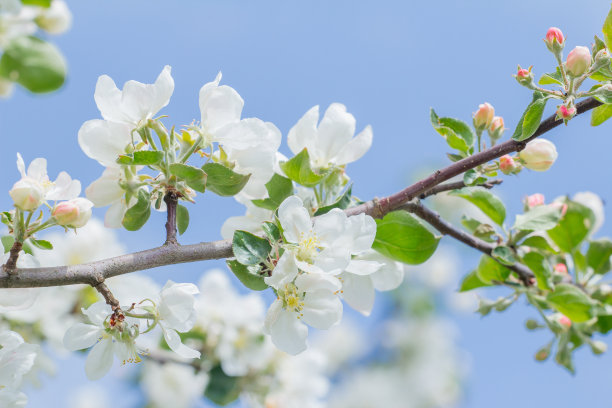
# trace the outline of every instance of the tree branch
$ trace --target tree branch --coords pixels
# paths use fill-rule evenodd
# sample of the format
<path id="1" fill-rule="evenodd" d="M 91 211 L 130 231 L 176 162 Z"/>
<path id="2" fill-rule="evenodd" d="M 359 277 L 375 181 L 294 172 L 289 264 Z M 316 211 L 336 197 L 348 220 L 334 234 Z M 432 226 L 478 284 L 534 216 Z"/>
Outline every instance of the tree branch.
<path id="1" fill-rule="evenodd" d="M 448 222 L 442 219 L 440 215 L 419 203 L 410 202 L 402 205 L 399 209 L 407 211 L 414 214 L 428 223 L 438 230 L 442 234 L 450 236 L 467 245 L 485 254 L 490 255 L 496 246 L 473 236 L 461 230 L 456 228 Z M 510 266 L 504 265 L 507 268 L 517 273 L 522 282 L 527 286 L 533 285 L 534 276 L 530 269 L 519 263 Z"/>
<path id="2" fill-rule="evenodd" d="M 9 253 L 9 257 L 4 267 L 4 271 L 11 275 L 13 275 L 17 273 L 16 269 L 16 265 L 18 260 L 19 254 L 23 246 L 23 242 L 15 240 L 11 248 Z"/>
<path id="3" fill-rule="evenodd" d="M 114 313 L 120 307 L 120 303 L 114 296 L 106 284 L 102 281 L 95 285 L 92 285 L 104 298 L 107 304 L 111 307 Z"/>
<path id="4" fill-rule="evenodd" d="M 177 229 L 176 227 L 177 223 L 176 214 L 178 203 L 178 194 L 174 191 L 168 191 L 164 197 L 164 201 L 167 207 L 167 221 L 165 225 L 166 231 L 166 241 L 164 245 L 179 245 L 176 237 L 177 233 Z"/>
<path id="5" fill-rule="evenodd" d="M 465 183 L 462 181 L 457 181 L 455 182 L 451 182 L 440 184 L 432 188 L 419 196 L 419 199 L 424 199 L 430 196 L 443 192 L 459 189 L 466 187 Z M 490 189 L 497 185 L 501 184 L 504 181 L 500 179 L 494 179 L 481 184 L 477 184 L 476 186 L 483 187 L 487 189 Z"/>

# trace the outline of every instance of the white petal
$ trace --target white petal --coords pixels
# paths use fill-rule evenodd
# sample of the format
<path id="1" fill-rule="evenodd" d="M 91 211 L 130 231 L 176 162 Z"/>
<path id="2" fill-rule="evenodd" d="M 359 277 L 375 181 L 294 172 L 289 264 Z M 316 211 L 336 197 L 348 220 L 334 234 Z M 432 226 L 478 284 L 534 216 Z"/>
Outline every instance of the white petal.
<path id="1" fill-rule="evenodd" d="M 348 217 L 346 231 L 335 244 L 338 245 L 347 246 L 352 254 L 358 254 L 358 253 L 370 250 L 376 235 L 376 223 L 373 218 L 365 214 L 359 214 L 359 215 Z"/>
<path id="2" fill-rule="evenodd" d="M 352 259 L 346 269 L 348 273 L 361 276 L 367 276 L 372 274 L 380 270 L 384 266 L 381 262 L 356 259 Z"/>
<path id="3" fill-rule="evenodd" d="M 26 171 L 25 168 L 25 164 L 23 159 L 20 153 L 17 153 L 17 167 L 22 177 L 23 178 L 27 177 Z"/>
<path id="4" fill-rule="evenodd" d="M 317 291 L 313 292 L 307 292 L 304 298 L 304 307 L 302 311 L 302 320 L 309 325 L 318 329 L 328 329 L 339 322 L 342 317 L 342 304 L 338 296 L 326 291 Z"/>
<path id="5" fill-rule="evenodd" d="M 125 192 L 119 185 L 122 173 L 122 169 L 109 167 L 110 168 L 105 169 L 101 177 L 96 180 L 89 185 L 86 190 L 86 197 L 93 202 L 96 207 L 106 206 L 121 200 Z"/>
<path id="6" fill-rule="evenodd" d="M 317 124 L 319 117 L 319 105 L 313 107 L 303 115 L 303 116 L 290 130 L 287 137 L 287 142 L 291 151 L 295 154 L 299 153 L 305 148 L 309 148 L 309 153 L 316 139 L 317 131 Z"/>
<path id="7" fill-rule="evenodd" d="M 321 161 L 318 165 L 326 165 L 342 151 L 349 142 L 355 133 L 355 119 L 353 115 L 346 112 L 346 107 L 338 103 L 333 103 L 328 108 L 318 128 L 318 138 L 316 148 Z"/>
<path id="8" fill-rule="evenodd" d="M 343 235 L 347 226 L 347 215 L 341 210 L 336 208 L 314 219 L 314 225 L 313 229 L 319 241 L 326 246 L 331 246 L 333 242 Z"/>
<path id="9" fill-rule="evenodd" d="M 78 197 L 81 191 L 81 185 L 80 181 L 72 179 L 68 173 L 61 171 L 58 176 L 54 183 L 54 185 L 45 195 L 45 199 L 54 201 L 61 200 L 70 200 L 74 199 Z"/>
<path id="10" fill-rule="evenodd" d="M 181 342 L 180 337 L 175 330 L 169 328 L 165 328 L 162 324 L 163 335 L 166 342 L 172 351 L 176 353 L 181 357 L 190 359 L 199 358 L 201 354 L 200 352 L 189 347 L 185 345 Z"/>
<path id="11" fill-rule="evenodd" d="M 341 288 L 341 284 L 338 278 L 324 274 L 305 273 L 298 276 L 295 283 L 300 292 L 325 291 L 331 293 L 338 292 Z"/>
<path id="12" fill-rule="evenodd" d="M 375 289 L 379 291 L 386 291 L 396 289 L 402 282 L 404 278 L 404 268 L 403 264 L 390 260 L 387 261 L 379 270 L 370 276 L 373 282 Z"/>
<path id="13" fill-rule="evenodd" d="M 294 257 L 289 251 L 285 251 L 277 263 L 277 264 L 273 271 L 271 276 L 264 278 L 265 283 L 277 289 L 281 289 L 288 283 L 292 282 L 295 277 L 297 276 L 298 270 Z"/>
<path id="14" fill-rule="evenodd" d="M 342 298 L 354 309 L 367 316 L 369 316 L 373 307 L 375 298 L 375 292 L 371 278 L 368 276 L 359 276 L 347 273 L 341 275 L 342 281 Z"/>
<path id="15" fill-rule="evenodd" d="M 129 117 L 121 110 L 121 104 L 122 92 L 117 87 L 114 81 L 108 75 L 103 75 L 98 78 L 95 90 L 94 97 L 97 106 L 100 111 L 103 118 L 110 121 L 115 122 L 125 123 L 130 121 Z"/>
<path id="16" fill-rule="evenodd" d="M 282 227 L 284 235 L 288 242 L 295 243 L 299 243 L 303 234 L 309 233 L 312 228 L 312 222 L 307 210 L 304 208 L 302 200 L 296 196 L 291 196 L 284 200 L 279 207 L 278 212 L 278 217 Z"/>
<path id="17" fill-rule="evenodd" d="M 103 327 L 103 324 L 106 319 L 111 313 L 112 311 L 109 305 L 108 305 L 103 301 L 99 301 L 89 306 L 87 309 L 82 309 L 82 311 L 88 318 L 92 324 L 99 327 Z"/>
<path id="18" fill-rule="evenodd" d="M 22 310 L 30 308 L 34 303 L 38 297 L 39 291 L 32 288 L 7 288 L 5 289 L 0 289 L 0 313 L 3 313 L 11 311 Z M 19 259 L 27 255 L 22 252 Z M 17 267 L 23 267 L 19 263 Z"/>
<path id="19" fill-rule="evenodd" d="M 89 120 L 82 125 L 78 133 L 78 141 L 81 148 L 87 156 L 97 161 L 102 165 L 106 167 L 121 167 L 116 162 L 119 155 L 126 153 L 126 148 L 132 140 L 129 127 L 124 124 L 100 120 Z"/>
<path id="20" fill-rule="evenodd" d="M 121 228 L 123 218 L 127 210 L 127 206 L 121 201 L 115 203 L 109 207 L 105 215 L 104 223 L 107 228 Z"/>
<path id="21" fill-rule="evenodd" d="M 63 343 L 66 348 L 71 351 L 86 349 L 94 345 L 100 338 L 104 331 L 100 327 L 89 324 L 77 323 L 69 328 L 66 332 L 63 339 Z"/>
<path id="22" fill-rule="evenodd" d="M 261 221 L 257 220 L 252 217 L 246 216 L 235 216 L 227 219 L 224 223 L 221 228 L 221 234 L 224 239 L 232 239 L 233 235 L 236 230 L 242 230 L 257 234 L 262 231 L 261 226 Z"/>
<path id="23" fill-rule="evenodd" d="M 268 331 L 275 346 L 281 350 L 293 355 L 300 353 L 307 349 L 306 340 L 308 333 L 308 328 L 298 319 L 298 315 L 294 312 L 277 308 L 279 301 L 275 301 L 271 307 L 269 312 L 274 314 L 275 319 L 270 319 L 266 317 Z"/>
<path id="24" fill-rule="evenodd" d="M 214 133 L 225 125 L 239 121 L 244 103 L 243 99 L 240 96 L 234 89 L 228 86 L 217 86 L 221 78 L 221 73 L 219 73 L 215 81 L 206 84 L 201 88 L 199 96 L 199 103 L 201 114 L 201 124 L 204 129 L 210 133 Z"/>
<path id="25" fill-rule="evenodd" d="M 90 351 L 85 363 L 85 371 L 89 380 L 96 380 L 101 378 L 109 371 L 113 364 L 114 355 L 113 350 L 113 342 L 111 338 L 104 338 L 97 343 Z"/>
<path id="26" fill-rule="evenodd" d="M 351 259 L 350 254 L 347 248 L 341 246 L 325 248 L 325 249 L 319 252 L 314 262 L 314 266 L 328 274 L 337 275 L 347 268 Z"/>
<path id="27" fill-rule="evenodd" d="M 371 126 L 368 126 L 354 138 L 348 142 L 336 156 L 331 160 L 338 165 L 344 165 L 355 161 L 359 159 L 368 151 L 371 146 L 373 136 Z"/>
<path id="28" fill-rule="evenodd" d="M 42 182 L 48 181 L 47 170 L 47 163 L 46 159 L 42 158 L 37 158 L 32 161 L 28 167 L 27 173 L 28 177 L 32 178 L 37 181 Z"/>

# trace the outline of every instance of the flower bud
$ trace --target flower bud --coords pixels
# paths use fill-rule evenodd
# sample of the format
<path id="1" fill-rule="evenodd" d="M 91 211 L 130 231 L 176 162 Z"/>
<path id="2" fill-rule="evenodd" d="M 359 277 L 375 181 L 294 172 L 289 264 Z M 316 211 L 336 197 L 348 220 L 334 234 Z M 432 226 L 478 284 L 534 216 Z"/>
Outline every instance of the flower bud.
<path id="1" fill-rule="evenodd" d="M 607 344 L 601 341 L 593 341 L 589 343 L 589 344 L 593 353 L 597 355 L 605 353 L 607 350 Z"/>
<path id="2" fill-rule="evenodd" d="M 515 161 L 510 155 L 505 155 L 500 158 L 499 170 L 506 175 L 519 173 L 522 168 L 520 164 Z"/>
<path id="3" fill-rule="evenodd" d="M 567 266 L 563 263 L 557 263 L 554 268 L 554 272 L 558 274 L 564 275 L 568 275 L 568 273 Z"/>
<path id="4" fill-rule="evenodd" d="M 477 111 L 473 115 L 473 121 L 475 128 L 479 131 L 483 131 L 488 128 L 489 128 L 493 120 L 494 116 L 494 110 L 493 106 L 485 102 L 484 104 L 480 104 Z"/>
<path id="5" fill-rule="evenodd" d="M 528 196 L 526 201 L 527 203 L 528 208 L 531 208 L 542 205 L 545 203 L 545 198 L 542 194 L 538 193 L 537 193 L 529 196 Z"/>
<path id="6" fill-rule="evenodd" d="M 577 46 L 568 54 L 566 62 L 566 68 L 569 73 L 574 77 L 578 77 L 586 73 L 591 64 L 591 55 L 590 51 L 587 47 L 581 46 Z"/>
<path id="7" fill-rule="evenodd" d="M 564 315 L 562 315 L 558 317 L 557 322 L 563 327 L 567 329 L 568 329 L 571 327 L 572 323 L 570 319 L 566 316 Z"/>
<path id="8" fill-rule="evenodd" d="M 42 29 L 51 34 L 62 34 L 70 28 L 72 21 L 72 15 L 65 2 L 61 0 L 53 0 L 49 8 L 43 10 L 39 16 L 35 20 L 36 24 Z"/>
<path id="9" fill-rule="evenodd" d="M 538 351 L 535 355 L 535 359 L 538 361 L 544 361 L 549 357 L 550 353 L 550 352 L 549 348 L 545 348 L 538 350 Z"/>
<path id="10" fill-rule="evenodd" d="M 611 63 L 609 51 L 605 48 L 604 48 L 600 50 L 595 54 L 593 65 L 592 67 L 592 71 L 597 71 L 602 68 L 605 67 L 610 67 L 610 61 Z"/>
<path id="11" fill-rule="evenodd" d="M 44 203 L 44 192 L 42 186 L 35 180 L 28 178 L 22 178 L 21 180 L 17 181 L 9 192 L 9 194 L 13 200 L 15 205 L 22 210 L 26 211 L 30 211 L 34 210 Z"/>
<path id="12" fill-rule="evenodd" d="M 565 39 L 562 32 L 559 28 L 554 27 L 550 27 L 547 32 L 544 41 L 548 49 L 555 54 L 560 52 L 563 50 L 565 43 Z"/>
<path id="13" fill-rule="evenodd" d="M 92 202 L 84 198 L 79 197 L 71 200 L 62 202 L 56 205 L 52 212 L 52 215 L 58 224 L 62 226 L 77 228 L 83 227 L 89 220 L 92 213 L 91 208 L 94 206 Z"/>
<path id="14" fill-rule="evenodd" d="M 542 327 L 536 320 L 532 319 L 528 319 L 525 323 L 526 328 L 529 330 L 534 330 L 538 329 Z"/>
<path id="15" fill-rule="evenodd" d="M 548 140 L 539 138 L 528 143 L 526 147 L 518 154 L 524 166 L 535 171 L 545 171 L 549 169 L 556 160 L 558 155 L 554 144 Z"/>
<path id="16" fill-rule="evenodd" d="M 557 110 L 556 113 L 556 119 L 562 119 L 565 123 L 575 116 L 577 112 L 575 106 L 571 106 L 567 107 L 566 105 L 560 105 Z"/>
<path id="17" fill-rule="evenodd" d="M 524 69 L 519 65 L 517 70 L 517 74 L 514 76 L 518 83 L 523 86 L 527 87 L 531 89 L 535 88 L 534 75 L 531 71 L 532 69 L 532 65 L 528 69 Z"/>
<path id="18" fill-rule="evenodd" d="M 500 138 L 503 134 L 506 129 L 504 127 L 504 122 L 503 118 L 499 116 L 495 116 L 493 119 L 491 124 L 488 130 L 489 135 L 492 141 L 494 142 Z"/>

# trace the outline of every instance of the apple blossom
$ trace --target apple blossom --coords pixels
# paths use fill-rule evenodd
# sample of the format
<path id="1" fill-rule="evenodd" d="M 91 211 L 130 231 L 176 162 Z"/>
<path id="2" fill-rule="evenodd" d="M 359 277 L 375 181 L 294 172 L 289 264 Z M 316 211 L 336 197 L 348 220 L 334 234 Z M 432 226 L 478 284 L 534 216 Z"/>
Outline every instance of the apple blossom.
<path id="1" fill-rule="evenodd" d="M 142 381 L 143 388 L 153 408 L 164 408 L 168 407 L 179 408 L 191 408 L 193 405 L 203 394 L 209 379 L 208 375 L 203 370 L 196 373 L 194 368 L 187 365 L 174 363 L 168 363 L 161 365 L 154 362 L 147 362 L 144 367 Z"/>
<path id="2" fill-rule="evenodd" d="M 102 166 L 116 168 L 121 167 L 116 161 L 119 155 L 125 154 L 132 141 L 132 137 L 130 127 L 123 123 L 117 123 L 104 120 L 94 119 L 85 122 L 78 131 L 78 142 L 80 147 L 87 156 L 99 162 Z"/>
<path id="3" fill-rule="evenodd" d="M 125 173 L 121 168 L 107 167 L 104 171 L 101 177 L 96 180 L 89 185 L 86 190 L 86 197 L 97 207 L 110 206 L 105 215 L 105 225 L 110 228 L 120 228 L 123 217 L 128 208 L 128 204 L 125 199 L 125 192 L 121 187 L 121 183 L 125 181 Z"/>
<path id="4" fill-rule="evenodd" d="M 274 218 L 274 212 L 270 210 L 255 206 L 244 194 L 237 194 L 234 199 L 246 207 L 246 211 L 245 215 L 239 216 L 233 216 L 226 219 L 221 228 L 221 236 L 225 239 L 231 239 L 236 230 L 242 230 L 250 232 L 254 234 L 258 234 L 262 232 L 262 223 L 265 221 L 272 221 Z"/>
<path id="5" fill-rule="evenodd" d="M 62 0 L 53 0 L 49 8 L 43 8 L 40 13 L 35 19 L 35 21 L 40 28 L 51 34 L 60 34 L 65 32 L 71 27 L 72 21 L 72 15 L 66 3 Z"/>
<path id="6" fill-rule="evenodd" d="M 491 126 L 495 115 L 495 111 L 492 105 L 486 102 L 484 104 L 480 104 L 477 111 L 473 113 L 473 119 L 474 127 L 479 131 L 483 131 Z"/>
<path id="7" fill-rule="evenodd" d="M 528 143 L 527 145 L 519 154 L 522 164 L 527 168 L 536 171 L 545 171 L 549 169 L 556 160 L 558 155 L 554 144 L 547 139 L 539 138 Z"/>
<path id="8" fill-rule="evenodd" d="M 521 68 L 520 64 L 517 69 L 517 73 L 514 76 L 519 84 L 528 88 L 532 89 L 535 87 L 534 80 L 534 75 L 532 71 L 532 65 L 527 69 Z"/>
<path id="9" fill-rule="evenodd" d="M 311 163 L 317 169 L 342 166 L 355 161 L 362 157 L 369 149 L 372 143 L 372 128 L 368 125 L 357 136 L 353 137 L 355 130 L 355 119 L 353 115 L 347 112 L 345 105 L 334 103 L 328 107 L 321 122 L 317 125 L 319 118 L 319 106 L 313 106 L 290 130 L 287 137 L 288 146 L 294 154 L 300 153 L 305 147 L 308 151 Z"/>
<path id="10" fill-rule="evenodd" d="M 557 263 L 554 268 L 555 273 L 566 275 L 568 274 L 567 266 L 563 263 Z"/>
<path id="11" fill-rule="evenodd" d="M 92 202 L 82 197 L 78 197 L 68 201 L 61 202 L 54 207 L 52 214 L 58 224 L 66 227 L 79 228 L 83 227 L 89 220 L 91 216 L 91 208 L 94 206 Z"/>
<path id="12" fill-rule="evenodd" d="M 591 65 L 591 55 L 590 51 L 587 47 L 581 46 L 577 46 L 568 54 L 566 62 L 566 68 L 569 73 L 574 77 L 578 77 L 586 73 Z"/>
<path id="13" fill-rule="evenodd" d="M 595 217 L 594 225 L 590 229 L 590 235 L 592 235 L 600 229 L 604 225 L 605 217 L 604 204 L 602 200 L 597 194 L 587 191 L 585 192 L 578 192 L 572 197 L 572 201 L 577 202 L 589 208 L 593 213 Z"/>

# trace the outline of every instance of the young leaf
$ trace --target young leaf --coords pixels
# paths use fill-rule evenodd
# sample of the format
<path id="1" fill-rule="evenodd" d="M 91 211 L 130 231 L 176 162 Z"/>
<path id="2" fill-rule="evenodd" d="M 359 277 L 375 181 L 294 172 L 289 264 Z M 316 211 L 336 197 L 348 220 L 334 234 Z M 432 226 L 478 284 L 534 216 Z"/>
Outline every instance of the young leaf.
<path id="1" fill-rule="evenodd" d="M 458 190 L 454 190 L 449 194 L 464 198 L 476 206 L 488 216 L 493 221 L 499 225 L 502 225 L 505 219 L 506 213 L 505 207 L 502 201 L 495 195 L 485 188 L 479 187 L 468 187 Z"/>
<path id="2" fill-rule="evenodd" d="M 226 262 L 229 267 L 238 279 L 249 289 L 259 291 L 267 289 L 268 287 L 264 280 L 264 277 L 258 273 L 260 269 L 259 265 L 245 265 L 241 263 L 237 260 L 227 260 Z"/>
<path id="3" fill-rule="evenodd" d="M 541 98 L 532 103 L 529 107 L 523 119 L 522 134 L 520 138 L 515 140 L 521 141 L 526 139 L 532 136 L 540 125 L 541 120 L 545 107 L 548 98 Z"/>
<path id="4" fill-rule="evenodd" d="M 177 227 L 179 235 L 181 235 L 185 232 L 188 227 L 189 223 L 189 212 L 187 208 L 182 205 L 178 204 L 176 211 Z"/>
<path id="5" fill-rule="evenodd" d="M 21 0 L 22 4 L 26 5 L 37 6 L 45 8 L 49 8 L 52 0 Z"/>
<path id="6" fill-rule="evenodd" d="M 223 406 L 230 404 L 239 398 L 241 392 L 240 377 L 232 377 L 224 373 L 220 365 L 217 365 L 208 372 L 209 380 L 204 395 L 214 403 Z"/>
<path id="7" fill-rule="evenodd" d="M 571 320 L 578 323 L 588 321 L 593 315 L 592 311 L 594 304 L 593 300 L 588 295 L 578 288 L 569 284 L 560 284 L 555 287 L 555 290 L 548 295 L 547 299 L 557 310 L 565 315 Z"/>
<path id="8" fill-rule="evenodd" d="M 288 161 L 280 163 L 280 166 L 288 178 L 305 187 L 313 187 L 323 180 L 326 177 L 327 173 L 323 173 L 321 174 L 314 171 L 311 166 L 310 162 L 309 153 L 305 147 L 301 152 Z"/>
<path id="9" fill-rule="evenodd" d="M 592 268 L 595 273 L 600 274 L 604 274 L 611 269 L 610 257 L 612 256 L 612 241 L 606 238 L 602 238 L 602 239 L 591 241 L 586 255 L 586 261 L 588 266 Z"/>
<path id="10" fill-rule="evenodd" d="M 234 255 L 239 262 L 244 265 L 255 265 L 264 261 L 268 256 L 272 248 L 269 242 L 265 239 L 257 236 L 246 231 L 238 230 L 234 232 L 233 241 L 233 246 L 232 246 Z"/>
<path id="11" fill-rule="evenodd" d="M 606 105 L 602 105 L 597 107 L 592 111 L 591 118 L 591 123 L 590 121 L 591 126 L 598 126 L 608 120 L 612 115 L 612 104 L 608 104 Z"/>
<path id="12" fill-rule="evenodd" d="M 343 195 L 335 202 L 327 206 L 320 207 L 314 214 L 316 216 L 322 215 L 330 211 L 335 208 L 344 209 L 348 208 L 351 202 L 352 183 L 347 189 Z"/>
<path id="13" fill-rule="evenodd" d="M 197 191 L 202 193 L 205 191 L 207 176 L 205 172 L 201 169 L 196 167 L 180 163 L 172 163 L 169 167 L 170 173 L 174 175 L 178 178 L 184 180 L 187 185 L 193 189 Z"/>
<path id="14" fill-rule="evenodd" d="M 395 211 L 388 214 L 382 219 L 376 220 L 377 226 L 376 237 L 372 248 L 384 255 L 396 260 L 409 264 L 419 264 L 424 262 L 432 256 L 438 245 L 440 237 L 435 236 L 426 226 L 421 220 L 404 211 Z"/>
<path id="15" fill-rule="evenodd" d="M 253 204 L 259 207 L 271 210 L 276 210 L 285 199 L 293 194 L 294 188 L 291 180 L 275 173 L 270 180 L 265 185 L 268 192 L 269 198 L 252 200 Z"/>
<path id="16" fill-rule="evenodd" d="M 137 197 L 137 202 L 126 211 L 121 224 L 129 231 L 135 231 L 140 229 L 145 224 L 149 217 L 151 212 L 150 205 L 150 195 L 145 189 L 139 189 Z"/>
<path id="17" fill-rule="evenodd" d="M 546 73 L 542 75 L 538 82 L 539 85 L 559 85 L 564 86 L 562 75 L 559 69 L 559 68 L 554 72 L 550 73 Z"/>
<path id="18" fill-rule="evenodd" d="M 505 265 L 511 265 L 516 264 L 517 260 L 513 251 L 507 246 L 499 245 L 492 250 L 491 256 L 500 262 Z"/>
<path id="19" fill-rule="evenodd" d="M 565 252 L 571 252 L 583 242 L 594 225 L 595 217 L 592 211 L 587 207 L 581 204 L 566 199 L 563 203 L 567 205 L 566 213 L 557 226 L 552 229 L 548 230 L 548 235 L 559 248 Z"/>
<path id="20" fill-rule="evenodd" d="M 480 260 L 479 264 L 476 270 L 476 273 L 479 279 L 486 284 L 492 284 L 492 281 L 505 281 L 509 276 L 511 271 L 507 268 L 496 261 L 492 258 L 486 255 L 483 255 Z"/>
<path id="21" fill-rule="evenodd" d="M 527 238 L 518 245 L 522 246 L 526 246 L 532 248 L 546 251 L 554 253 L 558 252 L 553 248 L 549 242 L 544 236 L 534 235 Z"/>
<path id="22" fill-rule="evenodd" d="M 226 167 L 218 163 L 211 163 L 203 164 L 202 169 L 207 174 L 206 183 L 206 187 L 218 195 L 223 196 L 233 196 L 239 193 L 247 183 L 251 175 L 244 175 L 237 173 Z"/>
<path id="23" fill-rule="evenodd" d="M 541 205 L 533 208 L 524 214 L 520 214 L 516 215 L 516 219 L 513 228 L 519 230 L 548 230 L 554 228 L 559 222 L 562 217 L 562 207 L 554 205 Z"/>
<path id="24" fill-rule="evenodd" d="M 606 18 L 602 29 L 605 44 L 608 49 L 608 50 L 612 50 L 612 9 L 611 9 Z"/>
<path id="25" fill-rule="evenodd" d="M 538 288 L 545 290 L 552 290 L 553 286 L 552 279 L 552 269 L 550 264 L 546 258 L 541 254 L 537 252 L 529 252 L 523 257 L 523 261 L 535 275 Z"/>
<path id="26" fill-rule="evenodd" d="M 40 239 L 38 239 L 30 238 L 29 240 L 31 244 L 40 249 L 45 250 L 49 250 L 53 249 L 53 245 L 48 241 Z"/>
<path id="27" fill-rule="evenodd" d="M 445 139 L 451 148 L 456 149 L 462 152 L 468 152 L 474 141 L 474 135 L 471 128 L 464 122 L 457 119 L 444 117 L 442 118 L 438 117 L 433 108 L 430 111 L 430 117 L 432 125 L 437 132 Z"/>
<path id="28" fill-rule="evenodd" d="M 471 290 L 476 288 L 483 287 L 491 285 L 482 281 L 478 276 L 476 271 L 472 271 L 464 277 L 459 289 L 459 292 L 463 292 Z"/>
<path id="29" fill-rule="evenodd" d="M 32 92 L 41 93 L 53 91 L 61 87 L 64 82 L 66 74 L 66 64 L 64 58 L 55 46 L 38 38 L 31 36 L 21 36 L 14 39 L 5 46 L 0 61 L 0 77 L 10 78 Z"/>
<path id="30" fill-rule="evenodd" d="M 535 91 L 533 95 L 532 101 L 527 107 L 520 118 L 516 128 L 513 134 L 512 139 L 519 141 L 524 140 L 530 136 L 523 136 L 523 127 L 525 122 L 525 118 L 531 107 L 535 103 L 545 97 L 541 92 Z"/>
<path id="31" fill-rule="evenodd" d="M 271 222 L 266 221 L 262 223 L 262 229 L 268 238 L 270 242 L 276 242 L 280 240 L 281 236 L 280 231 L 277 225 Z"/>
<path id="32" fill-rule="evenodd" d="M 14 237 L 11 235 L 1 236 L 1 241 L 4 249 L 4 253 L 8 253 L 12 247 L 15 241 Z"/>

